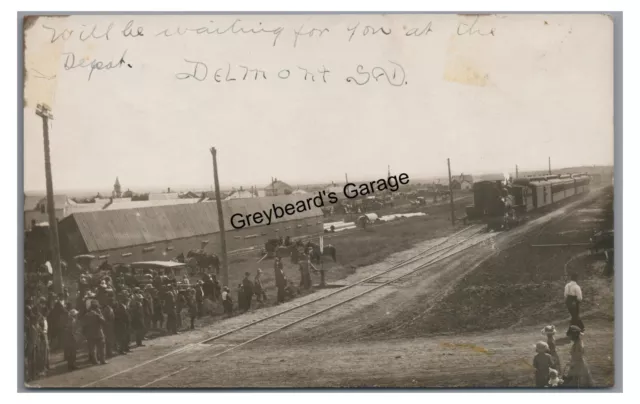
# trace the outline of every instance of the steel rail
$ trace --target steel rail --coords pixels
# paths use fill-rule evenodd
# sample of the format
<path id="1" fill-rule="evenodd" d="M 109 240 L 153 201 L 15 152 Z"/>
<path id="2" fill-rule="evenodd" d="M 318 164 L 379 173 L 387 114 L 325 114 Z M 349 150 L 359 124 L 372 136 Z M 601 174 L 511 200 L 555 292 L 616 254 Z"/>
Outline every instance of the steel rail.
<path id="1" fill-rule="evenodd" d="M 433 251 L 433 249 L 440 247 L 466 231 L 479 225 L 470 225 L 447 237 L 442 241 L 431 246 L 425 250 L 413 256 L 393 265 L 389 268 L 352 284 L 338 289 L 335 291 L 312 300 L 295 306 L 243 325 L 201 341 L 186 345 L 168 353 L 104 377 L 84 385 L 80 388 L 87 388 L 101 382 L 150 364 L 170 356 L 181 353 L 194 345 L 205 344 L 253 326 L 302 308 L 350 289 L 363 284 L 409 264 L 436 254 L 447 249 L 452 249 L 470 239 L 484 230 L 483 227 L 466 238 L 452 245 Z M 408 274 L 413 273 L 422 268 L 421 266 Z M 427 266 L 438 261 L 430 261 Z"/>
<path id="2" fill-rule="evenodd" d="M 202 362 L 207 362 L 212 359 L 216 358 L 251 343 L 314 317 L 366 295 L 426 268 L 434 264 L 458 254 L 486 241 L 487 240 L 483 239 L 464 248 L 454 253 L 447 255 L 446 253 L 442 256 L 419 266 L 406 274 L 401 275 L 379 285 L 373 286 L 369 289 L 347 299 L 343 300 L 305 316 L 291 321 L 284 325 L 261 334 L 246 341 L 240 343 L 223 351 L 210 356 Z M 142 385 L 137 387 L 146 388 L 158 382 L 180 373 L 186 370 L 193 368 L 195 366 L 187 366 Z M 459 245 L 471 239 L 475 234 L 454 245 L 447 247 L 439 251 L 455 249 Z M 210 341 L 217 339 L 219 337 L 214 337 Z M 307 304 L 299 306 L 300 307 L 307 306 Z"/>

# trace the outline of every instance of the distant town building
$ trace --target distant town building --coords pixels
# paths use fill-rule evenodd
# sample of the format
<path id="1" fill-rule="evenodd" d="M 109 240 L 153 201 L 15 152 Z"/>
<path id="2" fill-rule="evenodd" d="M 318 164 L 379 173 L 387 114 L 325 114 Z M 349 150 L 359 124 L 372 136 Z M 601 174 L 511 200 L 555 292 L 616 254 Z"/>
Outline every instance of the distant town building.
<path id="1" fill-rule="evenodd" d="M 34 225 L 48 225 L 47 198 L 44 196 L 25 196 L 24 205 L 24 227 L 25 231 L 31 230 Z M 54 200 L 55 214 L 57 219 L 60 220 L 66 216 L 66 212 L 71 205 L 71 202 L 66 195 L 54 195 Z"/>
<path id="2" fill-rule="evenodd" d="M 257 196 L 258 195 L 256 195 L 250 191 L 244 190 L 241 186 L 240 189 L 236 190 L 234 189 L 224 200 L 240 199 L 249 198 L 253 198 Z"/>
<path id="3" fill-rule="evenodd" d="M 119 198 L 122 196 L 121 187 L 120 182 L 119 184 L 119 179 L 117 176 L 115 181 L 114 188 L 112 193 L 112 197 L 115 198 Z"/>
<path id="4" fill-rule="evenodd" d="M 264 188 L 265 196 L 273 196 L 288 195 L 293 192 L 293 188 L 289 185 L 284 182 L 274 178 L 271 184 Z"/>
<path id="5" fill-rule="evenodd" d="M 159 200 L 167 200 L 180 199 L 179 197 L 179 193 L 171 193 L 169 187 L 168 192 L 164 193 L 150 193 L 148 197 L 149 202 L 150 201 Z"/>
<path id="6" fill-rule="evenodd" d="M 186 192 L 181 194 L 179 194 L 179 198 L 187 199 L 192 198 L 201 198 L 201 195 L 191 191 Z"/>
<path id="7" fill-rule="evenodd" d="M 470 190 L 472 189 L 474 180 L 472 175 L 467 175 L 461 174 L 458 180 L 460 187 L 461 190 Z"/>

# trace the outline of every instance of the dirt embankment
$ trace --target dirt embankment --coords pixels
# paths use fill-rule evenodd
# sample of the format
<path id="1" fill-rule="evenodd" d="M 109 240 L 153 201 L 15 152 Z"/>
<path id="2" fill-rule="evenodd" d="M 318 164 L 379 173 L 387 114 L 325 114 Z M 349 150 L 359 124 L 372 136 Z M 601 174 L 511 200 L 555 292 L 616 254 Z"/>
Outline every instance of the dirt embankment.
<path id="1" fill-rule="evenodd" d="M 551 323 L 558 327 L 560 338 L 567 326 L 568 314 L 564 304 L 563 293 L 567 271 L 578 272 L 584 296 L 582 310 L 587 330 L 592 330 L 587 339 L 591 350 L 589 358 L 599 367 L 594 370 L 599 385 L 611 385 L 613 381 L 613 364 L 611 360 L 613 345 L 613 279 L 604 275 L 604 264 L 602 256 L 587 255 L 585 246 L 535 247 L 531 245 L 586 243 L 594 230 L 613 228 L 612 200 L 613 192 L 609 189 L 592 201 L 562 212 L 557 219 L 541 226 L 535 226 L 514 238 L 504 238 L 492 245 L 485 245 L 459 257 L 445 261 L 438 268 L 422 271 L 396 285 L 396 290 L 378 299 L 363 299 L 340 312 L 330 313 L 317 321 L 293 327 L 268 341 L 277 346 L 300 344 L 313 346 L 386 342 L 391 343 L 432 336 L 465 336 L 480 335 L 475 341 L 481 342 L 484 338 L 479 334 L 499 330 L 523 334 L 529 340 L 524 350 L 527 363 L 531 347 L 540 336 L 541 325 Z M 502 378 L 518 385 L 527 384 L 503 374 Z M 595 330 L 602 336 L 600 340 L 593 340 Z M 506 335 L 503 342 L 511 344 L 511 336 Z M 527 378 L 531 370 L 527 370 L 520 377 Z M 475 383 L 459 381 L 469 387 Z"/>

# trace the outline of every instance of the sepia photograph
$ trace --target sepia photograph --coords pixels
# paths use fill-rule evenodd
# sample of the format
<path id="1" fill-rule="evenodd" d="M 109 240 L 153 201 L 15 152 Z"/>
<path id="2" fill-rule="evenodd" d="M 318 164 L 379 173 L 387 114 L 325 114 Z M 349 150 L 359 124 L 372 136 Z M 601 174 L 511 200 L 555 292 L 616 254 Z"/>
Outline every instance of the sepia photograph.
<path id="1" fill-rule="evenodd" d="M 618 161 L 614 162 L 614 49 L 615 13 L 244 13 L 230 14 L 76 13 L 19 13 L 22 79 L 20 90 L 23 227 L 19 265 L 19 350 L 19 377 L 25 390 L 198 389 L 530 389 L 534 391 L 607 389 L 617 386 L 617 288 L 614 258 L 614 181 Z"/>

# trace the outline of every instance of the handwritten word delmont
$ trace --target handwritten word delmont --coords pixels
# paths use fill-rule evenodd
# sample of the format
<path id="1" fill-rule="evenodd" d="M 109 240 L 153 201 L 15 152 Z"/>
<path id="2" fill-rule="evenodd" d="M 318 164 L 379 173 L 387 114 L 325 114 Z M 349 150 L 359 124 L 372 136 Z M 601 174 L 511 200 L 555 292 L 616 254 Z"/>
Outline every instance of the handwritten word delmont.
<path id="1" fill-rule="evenodd" d="M 301 213 L 312 209 L 312 205 L 317 208 L 321 208 L 325 206 L 325 202 L 324 197 L 327 197 L 330 204 L 334 204 L 338 202 L 338 197 L 335 192 L 319 191 L 316 196 L 307 198 L 306 200 L 300 200 L 295 203 L 288 203 L 284 207 L 273 204 L 270 209 L 245 215 L 238 212 L 230 217 L 231 226 L 236 229 L 240 229 L 264 223 L 270 225 L 274 219 L 280 219 L 287 215 L 292 215 L 296 213 Z M 405 172 L 397 176 L 391 176 L 367 183 L 360 184 L 359 186 L 353 183 L 347 183 L 342 190 L 346 198 L 351 199 L 361 196 L 371 195 L 377 191 L 381 192 L 387 190 L 394 192 L 398 191 L 400 184 L 405 185 L 409 184 L 409 176 Z"/>
<path id="2" fill-rule="evenodd" d="M 331 70 L 324 66 L 314 68 L 298 66 L 269 71 L 254 66 L 234 65 L 227 62 L 226 66 L 211 68 L 204 62 L 185 59 L 186 63 L 190 66 L 188 71 L 178 73 L 174 76 L 180 80 L 192 79 L 198 81 L 212 80 L 218 83 L 226 82 L 249 81 L 281 80 L 294 79 L 312 82 L 329 83 Z M 355 73 L 345 78 L 346 82 L 361 85 L 369 83 L 371 79 L 395 86 L 401 86 L 406 84 L 406 73 L 402 65 L 389 60 L 391 67 L 384 67 L 376 66 L 367 70 L 361 65 L 356 66 Z"/>

